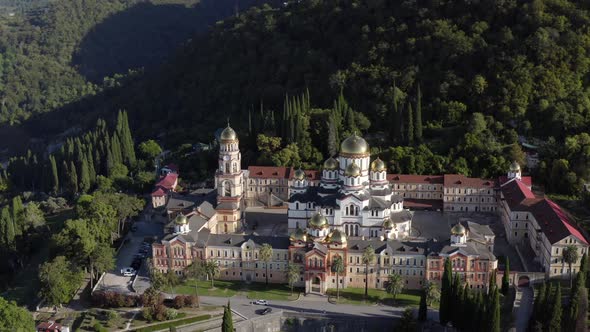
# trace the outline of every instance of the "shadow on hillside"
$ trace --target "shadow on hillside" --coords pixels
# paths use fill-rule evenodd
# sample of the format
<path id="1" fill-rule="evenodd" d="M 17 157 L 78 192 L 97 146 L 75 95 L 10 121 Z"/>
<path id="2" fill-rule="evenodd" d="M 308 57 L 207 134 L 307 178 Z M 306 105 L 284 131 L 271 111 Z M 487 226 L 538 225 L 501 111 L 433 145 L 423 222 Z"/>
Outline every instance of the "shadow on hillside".
<path id="1" fill-rule="evenodd" d="M 91 81 L 97 83 L 101 82 L 105 76 L 111 76 L 117 73 L 126 73 L 129 69 L 154 67 L 160 64 L 179 47 L 197 33 L 205 32 L 214 23 L 235 13 L 237 7 L 241 10 L 266 2 L 258 0 L 203 0 L 191 6 L 196 1 L 182 0 L 174 0 L 161 4 L 154 4 L 150 2 L 139 3 L 121 12 L 114 14 L 98 24 L 84 37 L 77 51 L 73 56 L 73 63 L 81 74 Z"/>

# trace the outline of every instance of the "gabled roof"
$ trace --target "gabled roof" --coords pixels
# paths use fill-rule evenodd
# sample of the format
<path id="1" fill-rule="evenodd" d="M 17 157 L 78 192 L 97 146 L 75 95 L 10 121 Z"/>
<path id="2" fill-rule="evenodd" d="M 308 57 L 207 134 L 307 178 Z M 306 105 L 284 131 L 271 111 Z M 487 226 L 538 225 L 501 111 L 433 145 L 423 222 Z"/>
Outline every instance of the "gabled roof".
<path id="1" fill-rule="evenodd" d="M 420 175 L 398 174 L 387 174 L 386 179 L 393 183 L 410 183 L 433 184 L 443 184 L 443 175 Z"/>
<path id="2" fill-rule="evenodd" d="M 178 174 L 176 173 L 169 173 L 166 175 L 161 177 L 157 183 L 156 182 L 156 186 L 160 186 L 164 188 L 169 190 L 173 190 L 174 185 L 178 178 Z"/>
<path id="3" fill-rule="evenodd" d="M 164 189 L 162 187 L 158 186 L 151 194 L 152 197 L 161 197 L 166 195 L 166 193 Z"/>
<path id="4" fill-rule="evenodd" d="M 547 237 L 551 244 L 557 243 L 568 236 L 573 236 L 583 243 L 588 245 L 588 241 L 586 239 L 574 224 L 570 216 L 558 205 L 549 199 L 546 198 L 533 205 L 530 209 L 546 237 Z"/>
<path id="5" fill-rule="evenodd" d="M 507 183 L 501 187 L 501 189 L 503 196 L 511 210 L 521 210 L 519 209 L 527 210 L 526 205 L 530 205 L 531 201 L 527 202 L 524 201 L 527 200 L 535 199 L 534 193 L 522 182 L 517 179 Z"/>
<path id="6" fill-rule="evenodd" d="M 444 174 L 444 187 L 456 187 L 479 188 L 496 188 L 496 181 L 492 180 L 477 178 L 473 178 L 467 177 L 463 175 L 457 174 Z"/>
<path id="7" fill-rule="evenodd" d="M 270 178 L 275 179 L 279 178 L 288 179 L 290 172 L 292 168 L 285 167 L 263 166 L 249 166 L 248 169 L 250 178 Z"/>
<path id="8" fill-rule="evenodd" d="M 528 187 L 531 188 L 532 186 L 532 177 L 528 176 L 522 176 L 520 180 L 520 181 Z M 498 180 L 500 185 L 502 186 L 508 182 L 515 179 L 508 179 L 508 177 L 504 175 L 505 176 L 500 176 Z"/>

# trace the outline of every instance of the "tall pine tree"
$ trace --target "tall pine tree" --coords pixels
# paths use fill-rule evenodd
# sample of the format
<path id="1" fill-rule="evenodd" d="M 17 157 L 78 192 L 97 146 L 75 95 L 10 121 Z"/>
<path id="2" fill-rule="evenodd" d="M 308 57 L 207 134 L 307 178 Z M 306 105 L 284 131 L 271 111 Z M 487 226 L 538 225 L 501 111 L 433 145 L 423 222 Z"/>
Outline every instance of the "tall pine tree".
<path id="1" fill-rule="evenodd" d="M 51 172 L 51 192 L 55 194 L 59 193 L 59 175 L 55 158 L 52 153 L 49 157 L 49 160 Z"/>
<path id="2" fill-rule="evenodd" d="M 492 299 L 491 303 L 489 307 L 490 315 L 489 313 L 490 319 L 490 332 L 500 332 L 501 330 L 500 304 L 500 298 L 499 293 L 497 288 L 494 288 L 492 295 Z"/>
<path id="3" fill-rule="evenodd" d="M 419 144 L 422 140 L 423 131 L 422 120 L 421 99 L 421 95 L 420 84 L 418 84 L 417 87 L 416 105 L 415 118 L 415 124 L 414 128 L 415 132 L 415 139 Z"/>
<path id="4" fill-rule="evenodd" d="M 549 324 L 548 329 L 549 332 L 561 332 L 562 314 L 562 307 L 561 290 L 560 283 L 557 283 L 555 294 L 552 307 L 551 308 L 551 312 Z"/>
<path id="5" fill-rule="evenodd" d="M 508 294 L 509 286 L 509 278 L 510 270 L 509 263 L 509 259 L 510 258 L 506 257 L 505 270 L 502 279 L 502 286 L 501 290 L 503 295 L 507 295 Z"/>
<path id="6" fill-rule="evenodd" d="M 90 181 L 90 173 L 89 166 L 87 160 L 84 155 L 80 165 L 80 170 L 79 175 L 80 173 L 79 182 L 79 189 L 81 193 L 85 193 L 89 192 L 91 184 Z"/>
<path id="7" fill-rule="evenodd" d="M 5 249 L 10 251 L 14 250 L 15 246 L 15 235 L 16 237 L 15 231 L 14 222 L 13 222 L 9 208 L 6 206 L 2 208 L 0 216 L 0 222 L 2 225 L 3 244 Z"/>
<path id="8" fill-rule="evenodd" d="M 21 236 L 24 232 L 25 224 L 24 207 L 20 196 L 15 196 L 12 201 L 12 219 L 15 226 L 14 228 L 16 236 Z"/>
<path id="9" fill-rule="evenodd" d="M 442 278 L 441 291 L 441 298 L 440 303 L 439 318 L 440 322 L 444 327 L 451 320 L 452 316 L 452 305 L 453 307 L 452 298 L 452 268 L 450 260 L 446 258 L 444 266 L 444 270 Z"/>
<path id="10" fill-rule="evenodd" d="M 222 320 L 222 332 L 234 332 L 232 314 L 229 299 L 227 305 L 224 309 L 224 312 Z"/>
<path id="11" fill-rule="evenodd" d="M 408 118 L 407 121 L 407 128 L 406 132 L 407 136 L 407 144 L 409 145 L 413 145 L 414 143 L 414 133 L 415 135 L 414 128 L 413 112 L 411 104 L 408 100 L 407 109 Z"/>
<path id="12" fill-rule="evenodd" d="M 72 160 L 68 168 L 69 190 L 70 193 L 74 194 L 78 193 L 78 177 L 75 165 L 74 164 Z"/>

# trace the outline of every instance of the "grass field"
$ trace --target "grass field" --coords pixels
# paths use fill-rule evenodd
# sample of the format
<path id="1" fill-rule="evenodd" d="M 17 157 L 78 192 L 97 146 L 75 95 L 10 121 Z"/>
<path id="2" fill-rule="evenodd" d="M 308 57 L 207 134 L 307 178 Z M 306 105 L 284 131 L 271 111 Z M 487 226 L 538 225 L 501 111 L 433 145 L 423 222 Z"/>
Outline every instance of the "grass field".
<path id="1" fill-rule="evenodd" d="M 420 290 L 404 290 L 401 294 L 397 295 L 396 301 L 394 303 L 392 296 L 383 290 L 375 289 L 368 289 L 368 297 L 365 301 L 364 294 L 364 288 L 346 288 L 340 290 L 340 299 L 336 301 L 335 297 L 336 295 L 336 289 L 328 289 L 328 295 L 331 296 L 331 301 L 335 301 L 338 303 L 342 303 L 363 305 L 370 304 L 377 304 L 377 303 L 401 307 L 412 306 L 418 306 L 420 301 Z"/>
<path id="2" fill-rule="evenodd" d="M 198 281 L 198 292 L 199 296 L 209 296 L 230 297 L 236 295 L 244 295 L 251 299 L 282 300 L 295 300 L 300 289 L 295 288 L 292 297 L 290 288 L 286 285 L 280 284 L 250 283 L 249 284 L 239 281 L 215 281 L 215 287 L 211 289 L 211 283 L 208 281 Z M 193 280 L 188 280 L 180 285 L 167 288 L 166 292 L 177 294 L 195 294 L 195 284 Z"/>

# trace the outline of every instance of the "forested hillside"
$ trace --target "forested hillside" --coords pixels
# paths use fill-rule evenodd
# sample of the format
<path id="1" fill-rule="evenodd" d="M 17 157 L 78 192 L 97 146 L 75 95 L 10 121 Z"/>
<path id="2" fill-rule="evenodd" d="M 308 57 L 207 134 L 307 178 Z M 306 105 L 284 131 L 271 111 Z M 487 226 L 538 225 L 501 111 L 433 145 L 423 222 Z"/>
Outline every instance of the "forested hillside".
<path id="1" fill-rule="evenodd" d="M 7 0 L 0 0 L 0 9 L 9 9 L 15 6 L 22 9 L 23 15 L 0 17 L 0 100 L 0 123 L 16 124 L 32 116 L 52 111 L 62 106 L 96 94 L 109 87 L 116 85 L 129 70 L 138 71 L 160 64 L 195 33 L 204 31 L 218 20 L 235 13 L 235 0 L 65 0 L 16 2 Z M 244 8 L 261 1 L 247 0 L 239 4 Z M 31 8 L 38 8 L 43 5 L 42 10 L 25 11 Z"/>
<path id="2" fill-rule="evenodd" d="M 26 125 L 29 132 L 57 133 L 76 123 L 92 125 L 97 117 L 125 108 L 141 137 L 166 133 L 172 143 L 210 139 L 213 131 L 230 116 L 235 127 L 250 134 L 245 143 L 246 152 L 282 151 L 291 143 L 308 142 L 311 153 L 291 159 L 312 166 L 327 155 L 326 141 L 360 128 L 355 122 L 356 118 L 332 120 L 325 117 L 333 109 L 340 93 L 351 109 L 362 114 L 368 125 L 363 134 L 383 133 L 373 138 L 374 152 L 391 161 L 391 171 L 412 173 L 457 172 L 477 176 L 495 176 L 503 173 L 512 159 L 523 161 L 523 155 L 516 143 L 519 135 L 537 137 L 548 142 L 538 178 L 547 180 L 549 191 L 579 194 L 582 182 L 589 179 L 590 137 L 586 133 L 590 119 L 590 92 L 588 88 L 589 13 L 587 4 L 573 1 L 426 1 L 342 0 L 322 1 L 290 2 L 281 8 L 266 6 L 251 9 L 217 24 L 211 33 L 195 38 L 158 72 L 140 73 L 109 82 L 108 88 L 93 96 L 95 86 L 88 83 L 71 95 L 87 97 L 77 102 L 39 103 L 46 111 L 67 103 L 49 117 L 40 116 Z M 288 107 L 285 97 L 300 95 L 309 90 L 309 108 L 298 106 L 302 120 L 289 126 L 310 135 L 283 139 L 271 149 L 259 146 L 258 133 L 271 138 L 286 134 L 281 122 Z M 254 129 L 249 123 L 266 124 Z M 80 56 L 93 54 L 76 51 Z"/>

